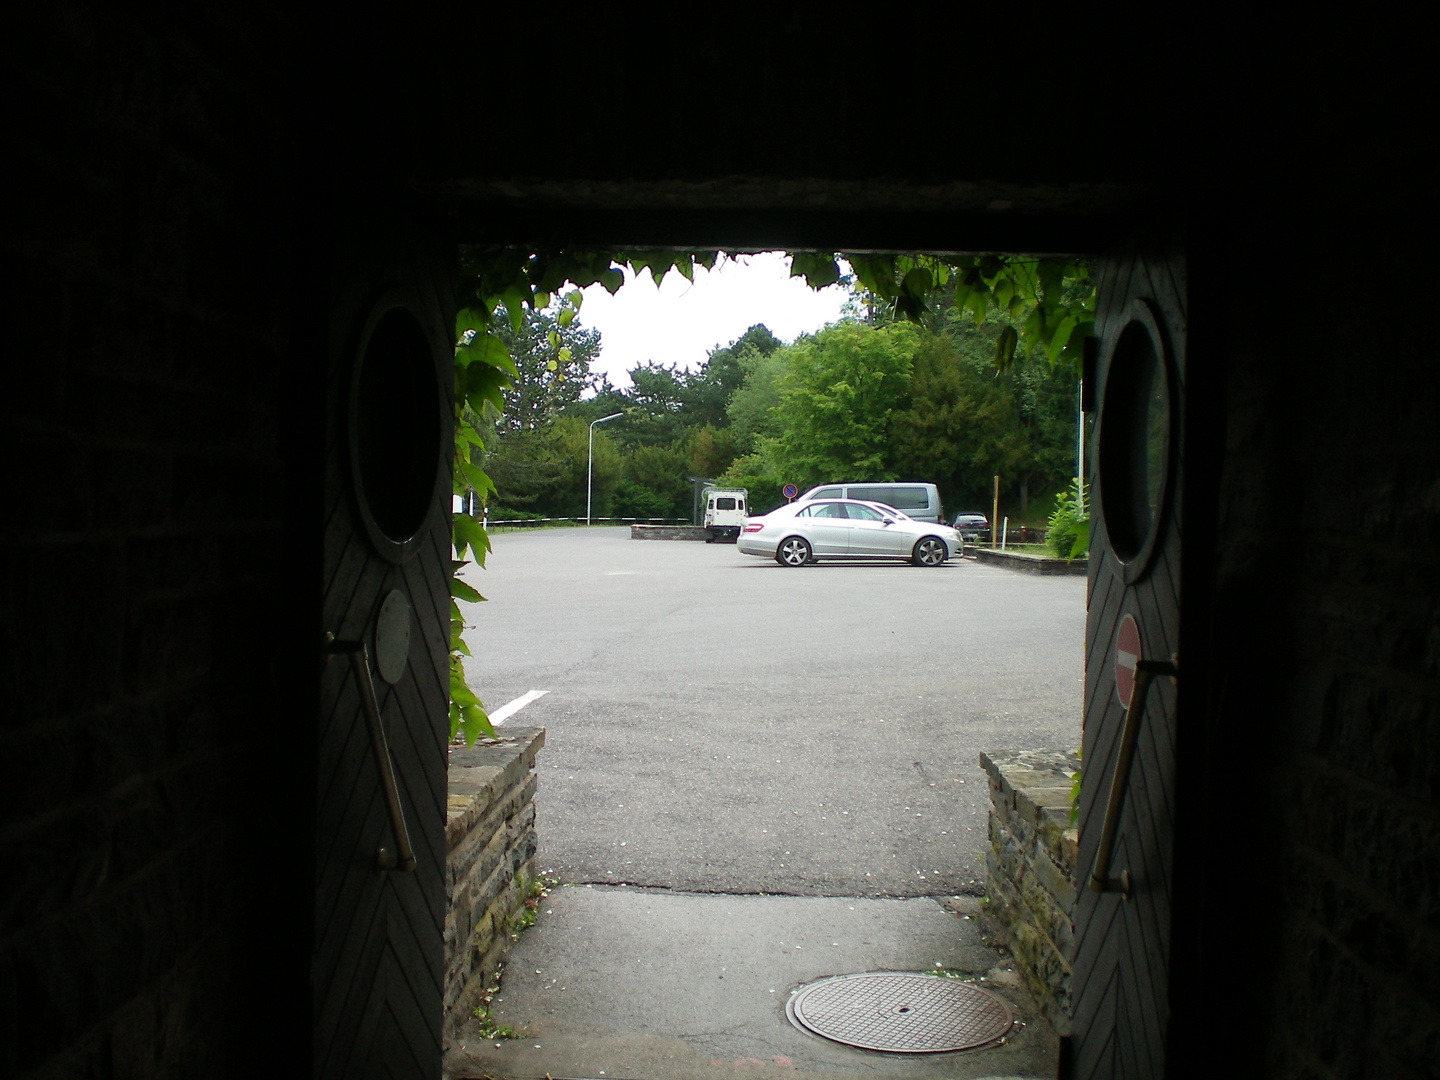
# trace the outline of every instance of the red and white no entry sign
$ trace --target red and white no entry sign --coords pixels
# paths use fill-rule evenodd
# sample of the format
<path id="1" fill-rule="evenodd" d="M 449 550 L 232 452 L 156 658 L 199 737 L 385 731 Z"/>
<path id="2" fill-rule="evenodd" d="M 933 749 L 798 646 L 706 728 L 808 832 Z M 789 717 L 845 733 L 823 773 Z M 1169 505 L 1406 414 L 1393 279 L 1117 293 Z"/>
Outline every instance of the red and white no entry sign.
<path id="1" fill-rule="evenodd" d="M 1126 614 L 1121 620 L 1116 638 L 1116 654 L 1114 670 L 1117 697 L 1122 707 L 1128 710 L 1133 693 L 1138 662 L 1141 658 L 1141 644 L 1138 623 L 1132 615 Z"/>

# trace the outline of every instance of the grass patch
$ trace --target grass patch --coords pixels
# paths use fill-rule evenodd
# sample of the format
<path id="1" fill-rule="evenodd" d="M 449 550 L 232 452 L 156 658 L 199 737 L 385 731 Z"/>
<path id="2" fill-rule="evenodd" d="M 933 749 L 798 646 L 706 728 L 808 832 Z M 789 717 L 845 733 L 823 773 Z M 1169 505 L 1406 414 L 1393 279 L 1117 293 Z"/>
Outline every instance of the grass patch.
<path id="1" fill-rule="evenodd" d="M 490 1014 L 490 1002 L 500 989 L 500 970 L 497 970 L 494 981 L 491 986 L 487 987 L 482 997 L 482 1001 L 473 1011 L 473 1015 L 477 1022 L 480 1036 L 485 1039 L 496 1039 L 505 1040 L 527 1038 L 528 1034 L 510 1026 L 497 1023 Z"/>
<path id="2" fill-rule="evenodd" d="M 520 880 L 521 907 L 507 922 L 507 931 L 512 941 L 518 941 L 519 937 L 536 922 L 541 901 L 559 884 L 559 879 L 522 876 Z M 472 1014 L 478 1024 L 480 1036 L 485 1039 L 502 1040 L 529 1038 L 531 1033 L 496 1022 L 491 1014 L 491 1003 L 501 990 L 501 978 L 504 968 L 503 963 L 498 966 L 489 986 L 482 992 L 481 1001 Z"/>
<path id="3" fill-rule="evenodd" d="M 548 879 L 541 877 L 522 877 L 520 882 L 522 901 L 520 910 L 509 920 L 509 932 L 512 940 L 518 940 L 521 933 L 533 926 L 536 920 L 541 900 L 548 895 L 550 890 L 559 884 L 558 879 Z"/>

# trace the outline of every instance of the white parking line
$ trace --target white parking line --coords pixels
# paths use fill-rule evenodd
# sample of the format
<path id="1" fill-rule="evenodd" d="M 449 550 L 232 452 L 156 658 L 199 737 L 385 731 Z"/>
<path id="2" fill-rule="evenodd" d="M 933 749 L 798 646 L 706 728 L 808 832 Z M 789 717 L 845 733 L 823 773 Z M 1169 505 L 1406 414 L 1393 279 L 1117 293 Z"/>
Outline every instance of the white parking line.
<path id="1" fill-rule="evenodd" d="M 548 690 L 537 690 L 533 689 L 488 714 L 492 726 L 499 726 L 527 705 L 548 693 Z"/>

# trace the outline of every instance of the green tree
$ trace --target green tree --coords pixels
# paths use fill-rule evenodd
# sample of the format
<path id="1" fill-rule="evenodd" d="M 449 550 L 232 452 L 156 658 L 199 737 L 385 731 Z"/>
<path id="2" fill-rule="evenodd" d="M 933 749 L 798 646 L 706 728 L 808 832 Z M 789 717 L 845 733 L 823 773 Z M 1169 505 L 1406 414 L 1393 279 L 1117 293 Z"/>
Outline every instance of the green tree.
<path id="1" fill-rule="evenodd" d="M 915 350 L 912 371 L 906 391 L 891 416 L 888 437 L 894 471 L 900 478 L 936 482 L 946 506 L 976 505 L 996 474 L 1011 475 L 1028 453 L 1028 439 L 1015 423 L 1015 401 L 1008 385 L 994 378 L 994 372 L 979 370 L 960 355 L 951 337 L 924 333 Z"/>
<path id="2" fill-rule="evenodd" d="M 1014 474 L 1020 497 L 1020 514 L 1027 513 L 1030 491 L 1052 492 L 1072 481 L 1077 465 L 1076 454 L 1079 378 L 1072 369 L 1061 365 L 1051 366 L 1042 359 L 1032 356 L 1015 362 L 1008 373 L 1015 387 L 1020 427 L 1029 441 L 1030 453 Z"/>
<path id="3" fill-rule="evenodd" d="M 682 442 L 688 464 L 689 475 L 715 479 L 725 472 L 738 455 L 738 446 L 730 428 L 716 428 L 708 424 L 690 432 Z"/>
<path id="4" fill-rule="evenodd" d="M 579 417 L 561 416 L 542 429 L 501 434 L 495 441 L 496 451 L 486 464 L 495 488 L 496 517 L 503 517 L 504 510 L 516 510 L 548 517 L 576 517 L 585 514 L 587 465 L 589 458 L 589 425 Z M 602 515 L 622 471 L 620 454 L 602 428 L 595 432 L 592 489 L 593 512 Z"/>
<path id="5" fill-rule="evenodd" d="M 594 398 L 571 406 L 566 412 L 591 419 L 623 410 L 627 421 L 611 431 L 626 456 L 627 471 L 617 495 L 623 516 L 688 516 L 691 511 L 691 476 L 717 477 L 726 470 L 740 451 L 728 426 L 727 405 L 746 379 L 740 358 L 773 353 L 782 344 L 764 327 L 758 324 L 727 346 L 714 348 L 700 367 L 692 372 L 673 364 L 646 363 L 630 370 L 631 388 L 619 391 L 606 381 L 600 385 Z M 666 450 L 665 455 L 641 454 L 641 450 Z M 658 466 L 667 462 L 668 473 Z M 683 487 L 684 500 L 676 493 Z"/>
<path id="6" fill-rule="evenodd" d="M 652 364 L 639 365 L 629 371 L 632 388 L 622 393 L 627 417 L 624 429 L 617 437 L 628 446 L 659 446 L 672 444 L 680 435 L 689 422 L 684 413 L 686 392 L 687 373 L 676 364 Z"/>
<path id="7" fill-rule="evenodd" d="M 923 320 L 953 345 L 954 388 L 948 392 L 925 391 L 923 379 L 912 384 L 914 426 L 923 431 L 927 423 L 938 423 L 950 409 L 948 393 L 961 408 L 976 410 L 978 445 L 966 456 L 970 466 L 953 475 L 954 491 L 948 490 L 941 473 L 935 476 L 948 505 L 988 505 L 993 475 L 1000 474 L 1008 490 L 1019 494 L 1020 512 L 1025 513 L 1030 488 L 1045 492 L 1064 485 L 1074 472 L 1077 374 L 1067 364 L 1051 364 L 1039 350 L 1017 355 L 1000 371 L 993 363 L 997 340 L 1014 326 L 1008 313 L 990 311 L 980 324 L 953 310 L 933 312 Z"/>
<path id="8" fill-rule="evenodd" d="M 789 354 L 783 349 L 765 352 L 753 348 L 737 353 L 735 360 L 741 374 L 740 383 L 729 399 L 726 415 L 737 446 L 743 454 L 756 451 L 760 437 L 776 434 L 778 422 L 772 413 L 781 403 L 781 381 L 789 365 Z"/>
<path id="9" fill-rule="evenodd" d="M 780 427 L 767 450 L 770 460 L 789 471 L 791 481 L 802 486 L 841 480 L 881 480 L 894 478 L 894 467 L 888 445 L 889 417 L 909 381 L 918 330 L 909 324 L 899 323 L 878 327 L 845 321 L 798 340 L 784 350 L 788 366 L 780 382 L 781 403 L 772 412 Z"/>
<path id="10" fill-rule="evenodd" d="M 783 344 L 762 324 L 756 324 L 729 345 L 711 350 L 705 364 L 684 381 L 683 404 L 687 418 L 693 424 L 723 427 L 727 422 L 727 411 L 732 399 L 745 383 L 746 374 L 740 358 L 747 355 L 769 356 Z"/>
<path id="11" fill-rule="evenodd" d="M 593 383 L 589 368 L 600 353 L 601 343 L 599 331 L 583 327 L 575 318 L 580 294 L 574 291 L 554 309 L 526 309 L 518 328 L 508 321 L 497 323 L 496 334 L 514 361 L 516 373 L 504 396 L 504 405 L 498 426 L 501 431 L 534 431 L 547 425 L 568 406 L 575 404 Z"/>
<path id="12" fill-rule="evenodd" d="M 782 504 L 785 500 L 782 494 L 783 485 L 795 481 L 786 475 L 782 467 L 762 450 L 738 457 L 718 480 L 724 486 L 745 488 L 749 492 L 747 505 L 751 514 L 766 513 Z"/>
<path id="13" fill-rule="evenodd" d="M 640 446 L 623 459 L 623 476 L 628 485 L 625 492 L 626 506 L 646 505 L 648 511 L 634 516 L 653 516 L 675 518 L 688 518 L 691 512 L 692 487 L 688 477 L 686 454 L 681 448 L 670 446 Z M 632 516 L 623 512 L 620 516 Z"/>

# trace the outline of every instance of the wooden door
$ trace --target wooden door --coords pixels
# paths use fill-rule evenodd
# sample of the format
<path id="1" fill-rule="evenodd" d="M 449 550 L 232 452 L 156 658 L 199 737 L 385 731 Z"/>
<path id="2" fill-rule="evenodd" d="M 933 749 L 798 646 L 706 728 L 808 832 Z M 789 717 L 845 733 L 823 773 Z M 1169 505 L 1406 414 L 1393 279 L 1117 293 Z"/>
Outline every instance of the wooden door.
<path id="1" fill-rule="evenodd" d="M 313 957 L 314 1075 L 321 1077 L 440 1076 L 446 849 L 443 841 L 448 720 L 448 589 L 453 315 L 445 302 L 447 261 L 400 228 L 388 237 L 369 227 L 370 247 L 346 259 L 332 295 L 325 431 L 323 633 L 334 639 L 324 659 L 320 720 Z M 371 689 L 385 748 L 377 738 L 365 700 Z M 402 846 L 406 832 L 413 852 L 413 869 Z"/>
<path id="2" fill-rule="evenodd" d="M 1099 413 L 1094 440 L 1083 764 L 1073 982 L 1073 1033 L 1062 1071 L 1075 1078 L 1146 1078 L 1163 1076 L 1169 1020 L 1169 974 L 1174 847 L 1177 693 L 1183 682 L 1161 667 L 1140 702 L 1152 666 L 1178 664 L 1185 463 L 1182 456 L 1186 374 L 1186 271 L 1183 247 L 1170 233 L 1159 233 L 1104 261 L 1098 285 L 1096 397 Z M 1100 852 L 1113 802 L 1112 855 L 1101 892 L 1089 882 Z M 1128 777 L 1121 761 L 1127 718 L 1135 735 Z"/>

